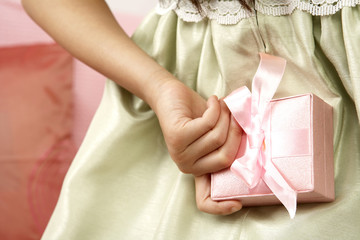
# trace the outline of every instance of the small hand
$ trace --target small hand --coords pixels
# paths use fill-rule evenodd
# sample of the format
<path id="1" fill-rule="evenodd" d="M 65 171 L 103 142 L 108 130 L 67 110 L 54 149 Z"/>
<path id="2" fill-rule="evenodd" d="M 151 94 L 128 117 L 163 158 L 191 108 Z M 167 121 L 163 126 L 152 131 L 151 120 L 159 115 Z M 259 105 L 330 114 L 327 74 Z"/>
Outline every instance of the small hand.
<path id="1" fill-rule="evenodd" d="M 180 170 L 186 173 L 191 173 L 195 175 L 196 193 L 196 200 L 198 208 L 202 211 L 213 214 L 218 214 L 227 215 L 232 213 L 241 209 L 241 202 L 235 200 L 219 201 L 213 201 L 210 197 L 210 172 L 215 172 L 229 166 L 235 158 L 241 138 L 242 131 L 234 119 L 230 117 L 230 113 L 222 100 L 218 101 L 216 97 L 211 97 L 206 103 L 203 98 L 180 82 L 168 82 L 170 83 L 160 90 L 162 95 L 157 100 L 155 111 L 157 113 L 170 154 Z"/>
<path id="2" fill-rule="evenodd" d="M 179 81 L 169 81 L 162 85 L 155 103 L 154 109 L 159 119 L 160 123 L 168 150 L 172 158 L 182 172 L 186 173 L 190 173 L 196 176 L 202 175 L 206 173 L 218 171 L 229 166 L 234 159 L 241 135 L 238 130 L 232 131 L 235 128 L 230 126 L 230 113 L 223 101 L 219 101 L 215 96 L 210 97 L 207 102 L 198 94 Z M 228 138 L 227 144 L 223 145 Z"/>
<path id="3" fill-rule="evenodd" d="M 241 201 L 233 200 L 213 201 L 210 196 L 211 194 L 211 181 L 210 174 L 205 174 L 201 176 L 195 176 L 196 196 L 196 201 L 198 209 L 204 212 L 213 214 L 222 215 L 228 215 L 240 210 L 242 207 Z M 228 155 L 228 158 L 235 159 L 239 144 L 241 140 L 242 130 L 234 118 L 231 118 L 231 121 L 229 129 L 228 137 L 224 145 L 217 151 L 221 151 Z"/>

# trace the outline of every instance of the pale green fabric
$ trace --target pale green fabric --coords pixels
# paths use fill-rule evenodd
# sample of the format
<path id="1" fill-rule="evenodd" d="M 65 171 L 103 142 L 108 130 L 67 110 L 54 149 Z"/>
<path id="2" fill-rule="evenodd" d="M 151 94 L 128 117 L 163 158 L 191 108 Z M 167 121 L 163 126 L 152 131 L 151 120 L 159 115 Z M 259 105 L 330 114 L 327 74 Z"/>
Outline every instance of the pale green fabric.
<path id="1" fill-rule="evenodd" d="M 70 240 L 75 239 L 162 239 L 166 240 L 185 239 L 359 239 L 360 233 L 360 129 L 355 105 L 360 109 L 360 7 L 346 8 L 331 16 L 315 17 L 305 12 L 295 11 L 291 15 L 278 17 L 261 15 L 240 21 L 237 25 L 226 26 L 205 20 L 198 23 L 187 23 L 180 20 L 173 11 L 161 16 L 151 13 L 133 36 L 134 41 L 182 81 L 205 97 L 215 94 L 221 97 L 244 85 L 249 87 L 259 62 L 258 52 L 264 52 L 286 58 L 288 63 L 284 77 L 278 89 L 275 98 L 311 92 L 322 98 L 334 107 L 334 137 L 336 192 L 336 199 L 333 203 L 299 204 L 295 219 L 291 221 L 284 206 L 275 206 L 246 208 L 230 216 L 216 216 L 197 211 L 195 201 L 193 176 L 180 173 L 168 154 L 156 116 L 146 104 L 108 80 L 103 99 L 84 142 L 66 177 L 58 204 L 42 239 Z"/>

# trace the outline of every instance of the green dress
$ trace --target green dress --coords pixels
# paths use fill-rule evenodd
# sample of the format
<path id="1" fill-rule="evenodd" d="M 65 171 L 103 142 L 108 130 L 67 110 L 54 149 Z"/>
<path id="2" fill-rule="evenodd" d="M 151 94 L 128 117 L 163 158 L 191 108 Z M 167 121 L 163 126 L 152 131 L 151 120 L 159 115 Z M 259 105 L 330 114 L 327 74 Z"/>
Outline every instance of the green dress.
<path id="1" fill-rule="evenodd" d="M 240 86 L 250 86 L 259 62 L 259 51 L 285 58 L 288 62 L 285 74 L 276 93 L 275 98 L 312 92 L 334 107 L 334 151 L 336 200 L 331 203 L 299 204 L 295 219 L 291 220 L 283 205 L 245 208 L 237 213 L 227 216 L 217 216 L 201 212 L 196 208 L 193 177 L 180 172 L 169 156 L 156 115 L 147 104 L 111 81 L 107 81 L 103 99 L 82 145 L 67 174 L 57 206 L 42 239 L 62 240 L 81 239 L 172 239 L 348 239 L 359 239 L 360 233 L 360 127 L 359 123 L 360 103 L 360 6 L 355 4 L 360 1 L 342 1 L 343 7 L 321 17 L 316 12 L 297 6 L 289 12 L 272 15 L 258 3 L 257 11 L 232 23 L 206 12 L 209 17 L 191 18 L 189 11 L 179 11 L 179 4 L 160 14 L 151 12 L 133 36 L 133 40 L 143 49 L 178 78 L 205 98 L 215 94 L 221 98 Z"/>

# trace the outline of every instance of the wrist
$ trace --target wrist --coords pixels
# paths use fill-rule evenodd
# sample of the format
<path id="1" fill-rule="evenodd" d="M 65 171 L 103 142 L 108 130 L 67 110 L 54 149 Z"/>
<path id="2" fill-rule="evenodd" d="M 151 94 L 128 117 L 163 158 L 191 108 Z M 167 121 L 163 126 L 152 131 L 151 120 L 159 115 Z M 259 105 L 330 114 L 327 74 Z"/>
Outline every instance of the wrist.
<path id="1" fill-rule="evenodd" d="M 183 84 L 171 74 L 166 71 L 160 70 L 156 72 L 150 77 L 149 78 L 148 85 L 143 87 L 143 98 L 149 105 L 154 111 L 156 113 L 158 113 L 159 105 L 160 102 L 165 100 L 167 99 L 163 99 L 166 94 L 167 97 L 169 91 L 171 91 L 171 89 L 176 88 L 177 84 Z"/>

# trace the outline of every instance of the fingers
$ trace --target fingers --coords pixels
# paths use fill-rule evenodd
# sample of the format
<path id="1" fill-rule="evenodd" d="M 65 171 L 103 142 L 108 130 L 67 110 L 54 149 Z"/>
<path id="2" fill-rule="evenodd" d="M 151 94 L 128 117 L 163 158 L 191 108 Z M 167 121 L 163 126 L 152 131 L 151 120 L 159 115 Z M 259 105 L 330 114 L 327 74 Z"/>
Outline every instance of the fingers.
<path id="1" fill-rule="evenodd" d="M 235 159 L 241 140 L 242 132 L 241 128 L 233 117 L 231 119 L 230 126 L 228 130 L 228 136 L 224 145 L 223 145 L 218 149 L 203 157 L 197 160 L 192 167 L 192 173 L 196 176 L 202 175 L 211 172 L 215 172 L 230 166 Z"/>
<path id="2" fill-rule="evenodd" d="M 184 113 L 180 110 L 178 115 L 172 117 L 178 120 L 171 125 L 172 126 L 167 126 L 167 132 L 170 132 L 169 141 L 170 145 L 177 151 L 176 154 L 185 150 L 190 144 L 210 130 L 215 126 L 220 116 L 220 104 L 216 96 L 213 96 L 208 99 L 207 104 L 207 108 L 201 117 L 193 118 L 193 116 L 188 116 L 192 113 Z M 196 106 L 191 106 L 194 108 L 199 108 Z M 191 110 L 196 112 L 196 109 Z"/>
<path id="3" fill-rule="evenodd" d="M 221 113 L 218 121 L 215 127 L 189 145 L 182 154 L 182 157 L 186 159 L 190 158 L 190 157 L 197 160 L 211 152 L 215 151 L 224 144 L 228 136 L 228 131 L 230 123 L 230 112 L 223 101 L 221 99 L 220 103 L 221 109 Z M 189 166 L 189 167 L 193 167 L 194 162 Z"/>
<path id="4" fill-rule="evenodd" d="M 207 104 L 208 108 L 205 111 L 202 116 L 202 117 L 189 120 L 189 121 L 185 122 L 181 133 L 179 134 L 182 134 L 181 138 L 188 143 L 191 143 L 209 131 L 213 128 L 214 128 L 218 121 L 220 116 L 220 112 L 221 108 L 220 103 L 217 97 L 216 96 L 212 96 L 208 99 Z"/>
<path id="5" fill-rule="evenodd" d="M 197 206 L 199 210 L 207 213 L 221 215 L 228 215 L 238 211 L 243 207 L 240 201 L 235 200 L 213 201 L 210 196 L 211 192 L 211 185 L 210 174 L 206 174 L 201 176 L 195 177 L 196 199 Z"/>
<path id="6" fill-rule="evenodd" d="M 214 128 L 219 120 L 221 108 L 219 101 L 216 96 L 211 96 L 207 102 L 208 107 L 205 111 L 201 117 L 193 119 L 189 118 L 179 126 L 176 124 L 171 127 L 174 128 L 170 130 L 167 135 L 166 142 L 167 143 L 169 152 L 174 161 L 178 166 L 181 171 L 185 173 L 192 173 L 192 167 L 196 160 L 200 157 L 206 153 L 199 155 L 198 153 L 198 149 L 191 147 L 192 143 Z M 222 116 L 221 120 L 224 124 L 226 121 L 226 117 Z M 199 144 L 197 148 L 202 148 Z M 222 138 L 226 139 L 226 135 Z"/>
<path id="7" fill-rule="evenodd" d="M 230 116 L 230 112 L 225 104 L 222 100 L 219 101 L 216 96 L 211 96 L 207 102 L 207 108 L 201 117 L 193 119 L 189 118 L 185 121 L 176 126 L 173 125 L 173 130 L 167 132 L 172 134 L 167 134 L 166 142 L 168 146 L 169 153 L 180 170 L 185 173 L 190 173 L 196 176 L 211 172 L 215 172 L 230 166 L 234 160 L 241 140 L 242 130 L 234 120 Z"/>

